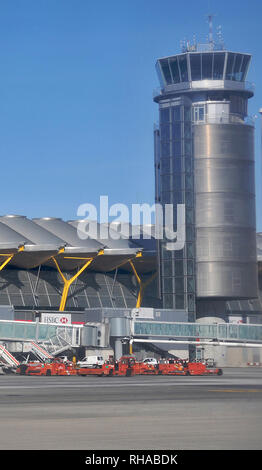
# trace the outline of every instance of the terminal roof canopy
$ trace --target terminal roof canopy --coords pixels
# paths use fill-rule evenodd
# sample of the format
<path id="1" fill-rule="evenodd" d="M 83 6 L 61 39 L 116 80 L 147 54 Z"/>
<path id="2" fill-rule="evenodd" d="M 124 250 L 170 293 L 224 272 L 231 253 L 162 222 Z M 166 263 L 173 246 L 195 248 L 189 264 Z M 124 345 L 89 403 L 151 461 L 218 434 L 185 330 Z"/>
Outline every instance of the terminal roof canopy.
<path id="1" fill-rule="evenodd" d="M 71 225 L 59 218 L 51 218 L 47 217 L 45 218 L 36 218 L 32 220 L 36 223 L 35 224 L 54 236 L 59 238 L 63 240 L 66 247 L 66 252 L 71 252 L 75 251 L 84 253 L 85 252 L 91 254 L 96 253 L 100 250 L 104 248 L 104 244 L 101 243 L 97 240 L 89 238 L 90 239 L 81 239 L 78 235 L 77 230 Z"/>
<path id="2" fill-rule="evenodd" d="M 32 269 L 42 265 L 48 267 L 57 268 L 57 263 L 61 270 L 67 271 L 78 269 L 87 264 L 87 261 L 92 260 L 87 268 L 91 270 L 105 272 L 120 268 L 124 270 L 131 270 L 130 260 L 140 272 L 150 272 L 155 269 L 155 239 L 148 233 L 144 236 L 143 231 L 136 227 L 136 236 L 134 241 L 131 236 L 126 236 L 122 226 L 120 231 L 118 224 L 100 224 L 93 221 L 88 221 L 89 232 L 85 232 L 86 226 L 78 222 L 88 222 L 78 220 L 67 222 L 59 218 L 44 217 L 31 220 L 24 216 L 17 215 L 0 216 L 0 266 L 4 267 L 6 264 L 24 269 Z M 135 230 L 130 226 L 131 233 Z"/>
<path id="3" fill-rule="evenodd" d="M 17 251 L 17 250 L 20 246 L 24 246 L 25 243 L 31 243 L 26 237 L 20 234 L 14 230 L 10 228 L 4 224 L 0 222 L 0 252 L 3 253 L 13 253 Z"/>
<path id="4" fill-rule="evenodd" d="M 44 245 L 49 245 L 57 248 L 62 247 L 65 243 L 62 239 L 47 233 L 47 232 L 37 225 L 31 220 L 24 216 L 18 215 L 8 215 L 0 217 L 0 222 L 18 233 L 29 240 L 34 244 L 39 246 Z"/>
<path id="5" fill-rule="evenodd" d="M 17 240 L 17 243 L 20 247 L 23 246 L 23 251 L 17 251 L 10 261 L 10 264 L 20 268 L 31 269 L 36 267 L 42 264 L 53 255 L 56 255 L 59 250 L 64 244 L 63 240 L 48 236 L 48 233 L 45 233 L 30 220 L 23 216 L 15 215 L 0 216 L 0 239 L 4 246 L 4 243 L 13 243 L 12 240 Z"/>
<path id="6" fill-rule="evenodd" d="M 125 269 L 126 265 L 128 266 L 129 260 L 134 260 L 138 254 L 142 249 L 142 247 L 137 245 L 116 230 L 110 226 L 86 219 L 81 219 L 67 222 L 76 229 L 80 237 L 89 239 L 89 237 L 95 237 L 99 242 L 105 246 L 103 256 L 97 257 L 93 262 L 89 269 L 107 272 L 118 268 Z"/>
<path id="7" fill-rule="evenodd" d="M 129 252 L 131 253 L 138 250 L 138 246 L 128 237 L 124 233 L 119 231 L 117 225 L 109 224 L 101 224 L 95 221 L 83 219 L 81 220 L 75 220 L 67 222 L 77 229 L 79 236 L 83 237 L 88 239 L 93 236 L 99 241 L 99 243 L 103 244 L 107 250 L 116 250 L 120 252 L 122 249 L 126 253 L 128 253 L 128 250 L 134 250 Z"/>
<path id="8" fill-rule="evenodd" d="M 109 228 L 104 224 L 97 224 L 97 236 L 88 236 L 83 232 L 82 238 L 78 228 L 79 220 L 67 222 L 60 219 L 50 218 L 30 220 L 23 216 L 1 216 L 0 221 L 0 266 L 10 257 L 9 265 L 25 269 L 32 269 L 41 265 L 55 268 L 53 257 L 58 260 L 61 269 L 68 270 L 76 269 L 86 263 L 87 258 L 93 258 L 93 261 L 88 269 L 104 272 L 111 271 L 119 267 L 130 272 L 131 268 L 129 261 L 131 260 L 139 273 L 148 273 L 156 270 L 156 241 L 153 225 L 138 226 L 132 226 L 128 224 L 111 223 Z M 257 236 L 257 256 L 260 267 L 262 257 L 262 236 L 260 232 Z M 91 225 L 96 223 L 91 221 Z M 105 234 L 110 235 L 105 238 Z M 97 255 L 101 252 L 101 257 Z M 23 250 L 19 251 L 22 246 Z"/>

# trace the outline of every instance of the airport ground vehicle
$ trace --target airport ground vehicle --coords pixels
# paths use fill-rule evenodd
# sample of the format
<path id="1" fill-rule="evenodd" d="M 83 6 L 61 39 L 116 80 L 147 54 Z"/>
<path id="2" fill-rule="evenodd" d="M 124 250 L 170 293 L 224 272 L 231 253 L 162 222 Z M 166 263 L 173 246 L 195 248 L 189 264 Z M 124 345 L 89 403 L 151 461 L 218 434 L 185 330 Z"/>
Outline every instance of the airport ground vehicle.
<path id="1" fill-rule="evenodd" d="M 77 366 L 77 374 L 82 376 L 86 375 L 107 376 L 131 376 L 144 374 L 151 373 L 157 375 L 157 370 L 154 365 L 149 365 L 136 361 L 135 357 L 131 356 L 123 356 L 117 361 L 104 363 L 103 365 L 95 367 L 81 367 Z"/>
<path id="2" fill-rule="evenodd" d="M 115 362 L 113 375 L 118 375 L 131 376 L 136 375 L 136 373 L 138 369 L 138 364 L 134 356 L 124 356 L 119 359 L 120 360 Z"/>
<path id="3" fill-rule="evenodd" d="M 85 367 L 99 367 L 103 365 L 104 364 L 104 360 L 102 356 L 86 356 L 81 360 L 77 362 L 77 366 L 82 368 Z"/>
<path id="4" fill-rule="evenodd" d="M 114 365 L 112 364 L 103 364 L 103 365 L 95 367 L 78 367 L 78 365 L 75 369 L 76 373 L 76 375 L 85 376 L 89 375 L 98 376 L 110 376 L 114 375 Z"/>
<path id="5" fill-rule="evenodd" d="M 135 375 L 149 374 L 162 375 L 196 375 L 200 376 L 207 375 L 222 375 L 223 373 L 222 369 L 215 367 L 213 363 L 211 366 L 203 362 L 191 362 L 179 360 L 170 359 L 162 362 L 158 362 L 153 366 L 149 363 L 144 363 L 146 362 L 135 364 L 134 368 L 135 370 Z"/>
<path id="6" fill-rule="evenodd" d="M 157 359 L 155 358 L 145 358 L 143 361 L 144 364 L 153 365 L 157 365 L 158 363 Z"/>
<path id="7" fill-rule="evenodd" d="M 95 367 L 79 367 L 77 364 L 77 374 L 82 376 L 86 375 L 107 376 L 127 376 L 136 375 L 138 368 L 138 364 L 133 356 L 126 356 L 119 359 L 119 361 L 111 362 L 104 363 L 103 365 Z"/>
<path id="8" fill-rule="evenodd" d="M 21 375 L 36 375 L 41 376 L 64 375 L 76 375 L 76 370 L 74 364 L 68 361 L 67 363 L 63 362 L 60 358 L 54 358 L 46 360 L 45 362 L 36 361 L 32 361 L 27 363 L 21 363 L 15 372 Z"/>
<path id="9" fill-rule="evenodd" d="M 160 364 L 156 362 L 154 365 L 146 362 L 138 362 L 134 356 L 124 356 L 119 359 L 120 360 L 113 363 L 104 364 L 99 368 L 81 368 L 81 367 L 77 369 L 77 374 L 82 376 L 87 375 L 96 375 L 100 376 L 104 375 L 111 376 L 123 376 L 146 375 L 185 375 L 183 366 L 172 361 L 169 363 Z"/>
<path id="10" fill-rule="evenodd" d="M 223 373 L 222 369 L 214 367 L 208 367 L 205 363 L 201 362 L 192 362 L 190 363 L 184 364 L 184 369 L 185 375 L 222 375 Z"/>
<path id="11" fill-rule="evenodd" d="M 79 366 L 79 363 L 75 364 L 74 362 L 66 361 L 62 358 L 56 358 L 48 359 L 44 362 L 34 361 L 20 364 L 16 371 L 21 375 L 41 375 L 45 376 L 60 375 L 76 375 L 85 376 L 89 375 L 98 376 L 124 376 L 147 375 L 195 375 L 199 376 L 210 375 L 223 375 L 222 369 L 210 366 L 202 362 L 193 362 L 174 360 L 168 360 L 157 362 L 155 365 L 147 362 L 138 362 L 134 356 L 123 356 L 117 361 L 107 361 L 102 364 Z"/>

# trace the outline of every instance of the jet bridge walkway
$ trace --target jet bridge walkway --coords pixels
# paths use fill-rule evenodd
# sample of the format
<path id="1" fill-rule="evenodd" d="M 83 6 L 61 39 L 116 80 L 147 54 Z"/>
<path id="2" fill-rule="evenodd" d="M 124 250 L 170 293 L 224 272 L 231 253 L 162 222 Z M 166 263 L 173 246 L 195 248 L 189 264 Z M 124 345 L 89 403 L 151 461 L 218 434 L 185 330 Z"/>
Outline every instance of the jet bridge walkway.
<path id="1" fill-rule="evenodd" d="M 50 358 L 63 351 L 70 348 L 81 346 L 81 336 L 80 332 L 83 327 L 82 325 L 68 325 L 70 326 L 49 324 L 38 322 L 34 322 L 16 321 L 12 320 L 8 321 L 4 320 L 0 320 L 0 342 L 25 342 L 29 343 L 30 349 L 35 355 L 43 360 L 44 359 Z M 1 349 L 5 349 L 2 344 Z"/>

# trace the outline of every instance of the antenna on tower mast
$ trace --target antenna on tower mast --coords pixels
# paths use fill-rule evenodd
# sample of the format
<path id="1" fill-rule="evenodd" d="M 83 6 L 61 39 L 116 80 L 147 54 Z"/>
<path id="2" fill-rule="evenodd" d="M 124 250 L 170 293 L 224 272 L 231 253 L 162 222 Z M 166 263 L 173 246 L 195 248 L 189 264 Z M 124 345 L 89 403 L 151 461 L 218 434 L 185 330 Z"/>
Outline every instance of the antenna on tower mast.
<path id="1" fill-rule="evenodd" d="M 213 19 L 214 15 L 213 14 L 209 14 L 208 16 L 209 32 L 209 44 L 213 46 L 214 42 L 213 37 Z"/>
<path id="2" fill-rule="evenodd" d="M 224 49 L 225 48 L 223 35 L 222 32 L 222 27 L 220 24 L 217 28 L 217 31 L 218 43 L 221 49 Z"/>

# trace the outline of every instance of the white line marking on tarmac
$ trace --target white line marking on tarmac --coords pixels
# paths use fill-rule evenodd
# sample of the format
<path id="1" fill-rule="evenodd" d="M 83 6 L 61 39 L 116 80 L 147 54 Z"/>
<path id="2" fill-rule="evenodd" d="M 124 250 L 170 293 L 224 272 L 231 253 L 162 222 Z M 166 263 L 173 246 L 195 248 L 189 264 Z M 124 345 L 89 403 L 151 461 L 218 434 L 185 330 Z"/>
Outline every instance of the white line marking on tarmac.
<path id="1" fill-rule="evenodd" d="M 186 386 L 205 386 L 218 385 L 217 381 L 207 381 L 195 380 L 191 382 L 187 381 L 179 382 L 159 382 L 129 383 L 120 382 L 109 384 L 96 383 L 94 384 L 81 384 L 77 383 L 73 384 L 64 384 L 60 383 L 48 384 L 44 384 L 38 385 L 30 383 L 29 385 L 0 385 L 0 390 L 9 389 L 33 389 L 72 388 L 118 388 L 125 387 L 123 388 L 138 387 L 157 387 L 168 386 L 173 387 Z M 219 385 L 225 386 L 226 384 L 224 381 L 219 383 Z M 249 381 L 248 385 L 255 385 Z M 257 380 L 256 383 L 257 386 Z"/>

